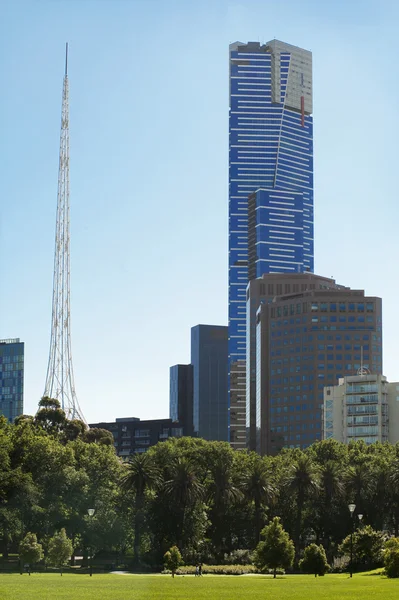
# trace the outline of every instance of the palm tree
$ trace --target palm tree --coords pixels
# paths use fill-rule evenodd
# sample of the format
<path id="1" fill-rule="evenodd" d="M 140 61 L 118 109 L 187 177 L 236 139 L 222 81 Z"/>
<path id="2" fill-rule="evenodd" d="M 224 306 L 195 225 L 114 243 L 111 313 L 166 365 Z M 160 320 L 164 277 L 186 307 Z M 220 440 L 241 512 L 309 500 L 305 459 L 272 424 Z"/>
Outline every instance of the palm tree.
<path id="1" fill-rule="evenodd" d="M 223 455 L 218 455 L 211 462 L 209 469 L 211 480 L 208 486 L 207 499 L 212 506 L 211 515 L 211 520 L 213 525 L 215 548 L 221 559 L 226 551 L 226 540 L 230 535 L 228 523 L 226 517 L 229 507 L 243 497 L 241 490 L 235 483 L 233 477 L 232 458 L 230 459 Z"/>
<path id="2" fill-rule="evenodd" d="M 294 541 L 296 554 L 295 557 L 295 563 L 297 564 L 299 556 L 299 552 L 301 533 L 303 512 L 306 501 L 310 495 L 316 493 L 319 488 L 319 473 L 309 456 L 305 454 L 301 454 L 291 468 L 286 479 L 286 490 L 295 495 L 297 507 Z"/>
<path id="3" fill-rule="evenodd" d="M 324 546 L 328 554 L 331 544 L 332 522 L 332 514 L 335 501 L 340 499 L 344 493 L 344 484 L 342 478 L 342 469 L 340 464 L 333 460 L 329 460 L 321 467 L 320 472 L 318 507 L 319 507 L 319 533 L 324 541 Z"/>
<path id="4" fill-rule="evenodd" d="M 250 465 L 243 477 L 242 484 L 242 488 L 245 496 L 249 502 L 253 502 L 255 515 L 255 539 L 256 545 L 260 540 L 260 533 L 263 527 L 262 518 L 262 507 L 270 503 L 275 497 L 276 491 L 270 480 L 270 475 L 266 464 L 262 459 L 256 458 Z"/>
<path id="5" fill-rule="evenodd" d="M 372 488 L 372 478 L 369 466 L 364 462 L 360 462 L 350 467 L 347 471 L 345 478 L 347 491 L 349 492 L 349 497 L 356 505 L 357 512 L 365 513 L 368 499 Z"/>
<path id="6" fill-rule="evenodd" d="M 177 527 L 177 544 L 180 550 L 184 550 L 185 536 L 185 528 L 187 515 L 204 496 L 204 488 L 198 479 L 193 463 L 185 457 L 179 457 L 173 463 L 170 470 L 171 476 L 164 484 L 163 488 L 165 494 L 171 501 L 178 518 Z"/>
<path id="7" fill-rule="evenodd" d="M 146 489 L 151 490 L 160 486 L 161 482 L 161 476 L 159 471 L 151 458 L 147 453 L 135 454 L 129 462 L 125 466 L 126 471 L 122 479 L 122 488 L 128 491 L 135 491 L 135 511 L 134 534 L 134 561 L 137 565 L 139 559 L 143 514 L 143 509 Z"/>

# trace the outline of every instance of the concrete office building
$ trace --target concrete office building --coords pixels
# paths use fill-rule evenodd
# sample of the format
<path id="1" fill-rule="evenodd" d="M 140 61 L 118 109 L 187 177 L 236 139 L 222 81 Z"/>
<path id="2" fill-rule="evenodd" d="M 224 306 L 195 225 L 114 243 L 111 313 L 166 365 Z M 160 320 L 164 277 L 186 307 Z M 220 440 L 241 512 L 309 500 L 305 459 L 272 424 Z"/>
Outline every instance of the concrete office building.
<path id="1" fill-rule="evenodd" d="M 385 376 L 367 373 L 365 369 L 360 368 L 361 375 L 344 377 L 340 379 L 338 385 L 324 387 L 323 439 L 328 439 L 332 438 L 345 443 L 362 440 L 368 444 L 376 442 L 387 442 L 395 443 L 399 441 L 399 382 L 389 383 Z"/>
<path id="2" fill-rule="evenodd" d="M 247 329 L 246 360 L 246 432 L 247 438 L 246 442 L 248 450 L 256 450 L 257 446 L 256 437 L 256 315 L 260 304 L 270 304 L 276 296 L 319 289 L 347 289 L 337 284 L 334 279 L 323 277 L 309 273 L 290 273 L 286 274 L 264 274 L 261 278 L 252 279 L 247 287 L 246 316 Z M 249 262 L 255 266 L 255 260 Z"/>
<path id="3" fill-rule="evenodd" d="M 227 326 L 197 325 L 191 329 L 191 363 L 193 367 L 193 411 L 194 431 L 197 436 L 207 440 L 222 441 L 228 441 L 228 399 L 227 380 L 228 358 L 228 330 Z"/>
<path id="4" fill-rule="evenodd" d="M 170 419 L 140 420 L 139 418 L 131 417 L 129 418 L 118 418 L 113 422 L 101 422 L 89 425 L 90 428 L 101 428 L 111 432 L 114 438 L 114 445 L 117 453 L 123 460 L 128 460 L 130 456 L 136 453 L 142 453 L 148 450 L 152 446 L 171 437 L 183 437 L 183 428 L 179 423 L 175 423 Z"/>
<path id="5" fill-rule="evenodd" d="M 378 375 L 382 374 L 382 303 L 380 298 L 365 296 L 363 290 L 338 289 L 315 289 L 278 295 L 268 304 L 261 304 L 256 314 L 256 409 L 257 451 L 263 454 L 274 454 L 284 447 L 305 447 L 322 438 L 322 413 L 325 386 L 335 385 L 339 379 L 357 372 L 363 360 L 363 367 Z"/>
<path id="6" fill-rule="evenodd" d="M 13 339 L 6 339 L 0 340 L 0 414 L 6 417 L 9 422 L 13 422 L 16 416 L 23 414 L 23 399 L 24 377 L 24 343 L 18 338 Z"/>
<path id="7" fill-rule="evenodd" d="M 249 279 L 260 276 L 264 273 L 313 272 L 313 128 L 312 105 L 312 52 L 277 40 L 273 40 L 265 44 L 236 42 L 230 45 L 229 162 L 229 430 L 230 443 L 235 448 L 244 448 L 246 444 L 246 287 Z M 249 197 L 255 201 L 254 214 L 257 224 L 255 245 L 257 254 L 253 271 L 250 266 L 248 220 Z"/>
<path id="8" fill-rule="evenodd" d="M 170 367 L 170 393 L 169 416 L 172 421 L 178 421 L 183 427 L 183 434 L 186 436 L 192 436 L 194 431 L 193 426 L 193 367 L 191 364 L 185 365 L 180 364 Z"/>

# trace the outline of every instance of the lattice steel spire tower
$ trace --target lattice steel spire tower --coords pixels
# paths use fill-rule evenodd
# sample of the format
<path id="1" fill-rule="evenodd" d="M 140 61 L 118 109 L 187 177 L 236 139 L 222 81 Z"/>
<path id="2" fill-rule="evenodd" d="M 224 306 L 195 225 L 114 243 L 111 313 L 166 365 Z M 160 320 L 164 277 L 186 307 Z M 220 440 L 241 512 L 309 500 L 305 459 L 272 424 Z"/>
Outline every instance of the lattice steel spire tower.
<path id="1" fill-rule="evenodd" d="M 68 44 L 66 44 L 65 73 L 63 83 L 58 185 L 53 283 L 52 321 L 49 358 L 44 395 L 48 397 L 58 399 L 68 418 L 72 419 L 76 418 L 85 421 L 76 397 L 72 361 L 70 325 L 70 215 L 69 154 L 69 90 L 67 68 L 68 70 Z"/>

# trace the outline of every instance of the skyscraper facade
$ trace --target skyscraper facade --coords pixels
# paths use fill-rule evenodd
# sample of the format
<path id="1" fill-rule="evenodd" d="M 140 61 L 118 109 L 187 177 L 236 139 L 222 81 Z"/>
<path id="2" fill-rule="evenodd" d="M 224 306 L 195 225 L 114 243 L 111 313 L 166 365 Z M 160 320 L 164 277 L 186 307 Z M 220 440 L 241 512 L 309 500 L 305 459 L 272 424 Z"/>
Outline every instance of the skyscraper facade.
<path id="1" fill-rule="evenodd" d="M 0 340 L 0 414 L 6 417 L 9 422 L 13 422 L 16 416 L 23 414 L 23 398 L 24 376 L 24 343 L 18 338 L 13 339 L 8 339 Z"/>
<path id="2" fill-rule="evenodd" d="M 272 303 L 275 297 L 302 292 L 309 290 L 348 289 L 337 284 L 334 279 L 323 277 L 310 273 L 288 273 L 284 274 L 265 274 L 261 277 L 250 280 L 247 289 L 247 307 L 246 324 L 247 330 L 246 373 L 246 421 L 247 449 L 252 450 L 259 450 L 259 428 L 256 423 L 257 418 L 256 381 L 256 332 L 257 314 L 260 304 L 267 304 Z M 249 226 L 249 237 L 251 237 L 250 230 Z"/>
<path id="3" fill-rule="evenodd" d="M 228 330 L 227 326 L 197 325 L 191 329 L 191 362 L 193 366 L 193 410 L 194 434 L 208 440 L 228 441 L 228 394 L 227 385 L 228 363 Z"/>
<path id="4" fill-rule="evenodd" d="M 275 454 L 283 447 L 295 447 L 304 448 L 322 438 L 323 422 L 324 387 L 336 385 L 340 378 L 356 374 L 361 367 L 377 375 L 382 374 L 382 302 L 379 297 L 365 297 L 364 290 L 339 289 L 315 289 L 276 296 L 270 304 L 260 304 L 257 314 L 256 337 L 256 419 L 257 429 L 260 433 L 257 450 L 262 454 Z"/>
<path id="5" fill-rule="evenodd" d="M 178 364 L 170 367 L 170 399 L 169 418 L 174 422 L 179 422 L 183 427 L 183 432 L 185 436 L 189 436 L 193 435 L 193 365 Z"/>
<path id="6" fill-rule="evenodd" d="M 313 130 L 312 109 L 312 56 L 310 52 L 276 40 L 263 45 L 251 42 L 245 44 L 238 42 L 230 45 L 229 182 L 229 439 L 234 448 L 243 448 L 246 443 L 246 289 L 249 278 L 268 273 L 280 273 L 313 271 Z M 252 268 L 249 274 L 248 213 L 250 195 L 255 204 L 252 217 L 257 221 L 252 258 Z"/>

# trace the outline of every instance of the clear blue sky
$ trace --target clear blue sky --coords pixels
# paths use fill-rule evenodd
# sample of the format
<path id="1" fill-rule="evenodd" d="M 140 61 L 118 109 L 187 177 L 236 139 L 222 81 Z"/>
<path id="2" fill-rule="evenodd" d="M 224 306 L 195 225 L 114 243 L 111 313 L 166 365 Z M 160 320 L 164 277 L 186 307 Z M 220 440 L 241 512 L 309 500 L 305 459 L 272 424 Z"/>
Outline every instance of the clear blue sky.
<path id="1" fill-rule="evenodd" d="M 273 37 L 312 50 L 314 62 L 315 272 L 383 298 L 384 372 L 392 380 L 399 380 L 396 358 L 399 335 L 397 258 L 399 254 L 397 160 L 399 80 L 397 66 L 399 12 L 396 1 L 340 0 L 335 1 L 204 0 L 200 2 L 169 0 L 3 0 L 1 4 L 0 56 L 0 338 L 19 337 L 26 343 L 25 412 L 33 413 L 43 392 L 49 348 L 61 96 L 65 41 L 70 43 L 72 343 L 77 394 L 87 421 L 108 420 L 123 416 L 168 417 L 169 365 L 190 360 L 190 327 L 200 323 L 227 324 L 228 43 L 238 40 L 266 42 Z"/>

